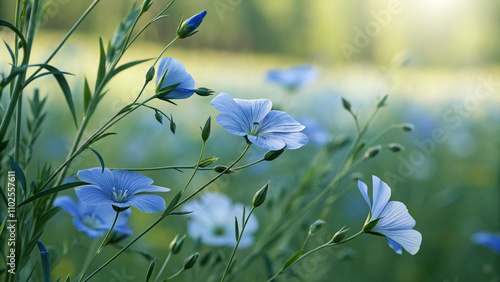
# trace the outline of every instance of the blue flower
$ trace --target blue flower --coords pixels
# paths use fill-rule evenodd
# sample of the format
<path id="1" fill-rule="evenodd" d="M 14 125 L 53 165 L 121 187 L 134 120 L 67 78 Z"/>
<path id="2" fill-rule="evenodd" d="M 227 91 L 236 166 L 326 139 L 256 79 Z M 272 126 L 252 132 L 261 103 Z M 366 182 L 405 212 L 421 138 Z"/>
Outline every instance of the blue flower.
<path id="1" fill-rule="evenodd" d="M 296 119 L 302 124 L 305 125 L 305 129 L 301 132 L 308 136 L 308 139 L 314 143 L 315 144 L 320 146 L 324 145 L 330 140 L 330 136 L 329 132 L 324 129 L 322 125 L 320 125 L 316 119 L 309 117 L 301 117 Z"/>
<path id="2" fill-rule="evenodd" d="M 116 213 L 111 206 L 106 204 L 102 205 L 90 205 L 80 200 L 78 201 L 78 205 L 74 202 L 72 198 L 68 196 L 58 196 L 55 200 L 53 205 L 61 208 L 68 213 L 73 216 L 73 223 L 79 231 L 87 233 L 90 238 L 102 237 L 111 227 L 116 216 Z M 131 213 L 130 209 L 125 211 L 121 212 L 113 229 L 113 231 L 126 234 L 131 234 L 132 231 L 126 224 Z"/>
<path id="3" fill-rule="evenodd" d="M 187 73 L 182 63 L 174 58 L 165 57 L 160 60 L 158 67 L 156 80 L 157 90 L 160 99 L 183 99 L 188 98 L 193 95 L 194 91 L 195 82 L 191 75 Z M 177 85 L 174 89 L 170 89 L 176 85 Z M 168 91 L 164 90 L 168 89 Z"/>
<path id="4" fill-rule="evenodd" d="M 264 149 L 273 150 L 280 150 L 286 146 L 286 149 L 296 149 L 301 147 L 307 143 L 307 136 L 301 132 L 305 127 L 284 112 L 271 110 L 272 106 L 272 101 L 265 99 L 248 100 L 234 99 L 227 93 L 221 93 L 212 100 L 210 104 L 215 108 L 221 112 L 216 118 L 219 124 L 232 134 L 239 136 L 246 136 L 249 141 Z"/>
<path id="5" fill-rule="evenodd" d="M 389 201 L 391 194 L 391 188 L 377 177 L 373 175 L 373 204 L 371 204 L 368 194 L 368 186 L 364 183 L 358 180 L 358 186 L 360 191 L 370 208 L 370 213 L 364 227 L 365 232 L 381 235 L 386 237 L 389 245 L 396 253 L 401 254 L 403 248 L 409 253 L 413 255 L 417 253 L 421 245 L 422 237 L 418 231 L 412 229 L 416 223 L 409 213 L 406 207 L 403 203 L 396 201 Z"/>
<path id="6" fill-rule="evenodd" d="M 487 232 L 478 232 L 473 235 L 472 239 L 474 243 L 486 246 L 487 247 L 494 251 L 498 254 L 500 254 L 500 235 Z"/>
<path id="7" fill-rule="evenodd" d="M 143 194 L 146 192 L 165 192 L 170 191 L 170 189 L 153 185 L 153 180 L 143 175 L 136 172 L 120 170 L 112 170 L 106 169 L 102 173 L 102 169 L 100 167 L 83 170 L 79 170 L 77 174 L 79 179 L 90 184 L 78 187 L 75 190 L 78 197 L 84 202 L 91 205 L 108 204 L 121 208 L 126 208 L 133 206 L 142 211 L 148 213 L 153 213 L 161 211 L 165 209 L 165 202 L 163 198 L 157 195 Z"/>
<path id="8" fill-rule="evenodd" d="M 284 87 L 289 91 L 293 91 L 307 84 L 313 82 L 317 78 L 318 74 L 316 69 L 309 65 L 300 65 L 284 69 L 278 69 L 270 70 L 267 75 L 267 80 L 275 83 Z"/>
<path id="9" fill-rule="evenodd" d="M 196 33 L 197 31 L 196 29 L 199 27 L 207 13 L 207 11 L 203 11 L 199 13 L 184 21 L 179 27 L 177 31 L 177 36 L 178 34 L 179 38 L 183 38 L 188 37 Z"/>

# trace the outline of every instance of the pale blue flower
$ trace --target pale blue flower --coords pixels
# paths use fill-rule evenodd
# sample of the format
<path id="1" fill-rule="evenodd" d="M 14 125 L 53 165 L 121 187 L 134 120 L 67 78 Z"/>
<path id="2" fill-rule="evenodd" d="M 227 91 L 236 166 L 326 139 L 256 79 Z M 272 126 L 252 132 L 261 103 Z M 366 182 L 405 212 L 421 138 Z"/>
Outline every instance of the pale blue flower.
<path id="1" fill-rule="evenodd" d="M 136 172 L 121 170 L 113 170 L 105 169 L 103 173 L 101 167 L 81 170 L 77 173 L 79 179 L 90 184 L 81 186 L 75 189 L 77 196 L 85 203 L 94 205 L 107 204 L 122 208 L 126 208 L 133 206 L 142 211 L 148 213 L 153 213 L 161 211 L 165 209 L 165 202 L 163 198 L 157 195 L 143 194 L 147 192 L 165 192 L 170 191 L 170 189 L 153 185 L 153 179 Z"/>
<path id="2" fill-rule="evenodd" d="M 403 248 L 409 253 L 413 255 L 417 253 L 421 245 L 422 237 L 418 231 L 412 229 L 416 223 L 409 213 L 406 207 L 403 203 L 396 201 L 389 201 L 391 194 L 391 188 L 377 177 L 373 175 L 373 205 L 371 202 L 368 193 L 368 188 L 366 184 L 358 180 L 358 186 L 360 191 L 370 208 L 370 213 L 364 228 L 365 232 L 381 235 L 386 237 L 389 245 L 396 253 L 401 254 Z"/>
<path id="3" fill-rule="evenodd" d="M 316 69 L 309 65 L 298 65 L 300 66 L 295 66 L 285 69 L 278 69 L 270 70 L 267 75 L 267 80 L 280 85 L 291 91 L 296 90 L 301 87 L 316 80 L 318 76 L 318 73 Z"/>
<path id="4" fill-rule="evenodd" d="M 184 205 L 183 210 L 193 212 L 188 215 L 190 219 L 187 230 L 188 235 L 195 239 L 200 239 L 202 243 L 211 246 L 223 246 L 234 247 L 236 243 L 235 234 L 234 218 L 237 217 L 240 225 L 238 230 L 241 230 L 243 207 L 244 205 L 240 203 L 233 203 L 227 195 L 213 192 L 207 192 L 202 195 L 199 200 L 192 200 Z M 258 229 L 258 222 L 255 216 L 251 216 L 247 224 L 239 245 L 240 248 L 245 248 L 251 246 L 254 240 L 253 235 Z M 247 215 L 251 207 L 246 207 Z"/>
<path id="5" fill-rule="evenodd" d="M 161 94 L 162 89 L 168 88 L 178 84 L 178 86 L 174 89 L 166 94 L 160 96 L 159 99 L 183 99 L 188 98 L 193 95 L 194 91 L 195 82 L 191 75 L 187 73 L 183 64 L 179 61 L 174 58 L 165 57 L 160 60 L 158 67 L 156 78 L 157 89 Z M 157 84 L 161 83 L 161 85 Z"/>
<path id="6" fill-rule="evenodd" d="M 299 122 L 305 126 L 305 129 L 301 132 L 308 136 L 308 140 L 315 144 L 320 146 L 324 145 L 330 140 L 330 136 L 329 131 L 325 130 L 323 126 L 319 124 L 317 120 L 311 117 L 298 117 L 300 118 L 296 118 Z"/>
<path id="7" fill-rule="evenodd" d="M 180 25 L 177 31 L 177 35 L 181 38 L 184 38 L 192 35 L 196 33 L 197 31 L 196 29 L 199 27 L 207 13 L 207 11 L 203 11 L 186 20 Z"/>
<path id="8" fill-rule="evenodd" d="M 474 243 L 486 246 L 487 247 L 494 251 L 498 254 L 500 254 L 500 234 L 495 234 L 487 232 L 478 232 L 473 235 L 472 239 Z"/>
<path id="9" fill-rule="evenodd" d="M 265 99 L 248 100 L 238 99 L 233 99 L 228 93 L 221 93 L 212 100 L 210 104 L 215 108 L 221 112 L 216 118 L 219 124 L 232 134 L 239 136 L 246 136 L 249 141 L 264 149 L 273 150 L 280 150 L 286 146 L 286 149 L 296 149 L 301 147 L 307 143 L 307 136 L 301 132 L 305 127 L 295 120 L 285 112 L 272 110 L 272 101 Z"/>
<path id="10" fill-rule="evenodd" d="M 106 204 L 100 205 L 90 205 L 80 200 L 79 200 L 77 205 L 70 196 L 58 196 L 55 200 L 53 205 L 61 208 L 68 213 L 73 216 L 73 223 L 77 229 L 82 232 L 87 233 L 90 238 L 102 237 L 111 227 L 116 216 L 116 212 L 111 205 Z M 132 231 L 126 224 L 131 213 L 130 208 L 128 210 L 121 212 L 113 229 L 113 231 L 125 234 L 131 234 Z"/>

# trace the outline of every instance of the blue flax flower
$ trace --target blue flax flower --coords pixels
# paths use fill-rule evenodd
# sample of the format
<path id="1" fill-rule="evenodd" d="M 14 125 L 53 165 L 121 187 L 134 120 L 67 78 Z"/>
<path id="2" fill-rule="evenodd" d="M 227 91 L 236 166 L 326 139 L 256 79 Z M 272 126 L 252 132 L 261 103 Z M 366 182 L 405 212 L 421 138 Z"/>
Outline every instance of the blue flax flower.
<path id="1" fill-rule="evenodd" d="M 403 248 L 409 253 L 413 255 L 417 253 L 421 245 L 422 237 L 418 231 L 412 229 L 416 223 L 409 213 L 406 207 L 403 203 L 396 201 L 389 201 L 391 194 L 391 188 L 377 177 L 373 175 L 373 205 L 370 201 L 368 193 L 368 186 L 364 183 L 358 180 L 358 186 L 360 191 L 370 208 L 370 213 L 364 228 L 365 232 L 381 235 L 386 237 L 389 245 L 396 253 L 401 254 Z"/>
<path id="2" fill-rule="evenodd" d="M 178 34 L 179 38 L 183 38 L 188 37 L 196 33 L 197 31 L 196 29 L 199 27 L 207 13 L 207 11 L 203 11 L 199 13 L 182 22 L 177 31 L 177 36 Z"/>
<path id="3" fill-rule="evenodd" d="M 238 99 L 233 99 L 228 93 L 221 93 L 212 100 L 210 104 L 215 108 L 221 112 L 216 118 L 219 124 L 232 134 L 239 136 L 246 136 L 248 140 L 258 146 L 268 150 L 280 150 L 286 146 L 286 149 L 296 149 L 305 145 L 308 139 L 306 135 L 300 132 L 304 127 L 285 112 L 272 110 L 272 101 L 265 99 L 248 100 Z"/>
<path id="4" fill-rule="evenodd" d="M 317 78 L 318 74 L 316 69 L 309 65 L 300 65 L 284 69 L 278 69 L 270 70 L 267 75 L 267 80 L 282 86 L 286 88 L 287 90 L 292 91 L 296 90 L 301 87 L 307 84 L 313 82 Z"/>
<path id="5" fill-rule="evenodd" d="M 116 216 L 116 213 L 111 206 L 106 204 L 102 205 L 90 205 L 80 200 L 79 200 L 77 205 L 70 196 L 58 196 L 54 202 L 54 206 L 59 207 L 68 213 L 73 216 L 73 223 L 77 229 L 82 232 L 87 233 L 90 238 L 102 237 L 111 227 Z M 113 231 L 125 234 L 131 234 L 132 231 L 126 224 L 131 213 L 130 209 L 125 211 L 121 212 L 113 229 Z"/>
<path id="6" fill-rule="evenodd" d="M 472 239 L 474 243 L 486 246 L 500 255 L 500 235 L 487 232 L 478 232 L 473 235 Z"/>
<path id="7" fill-rule="evenodd" d="M 165 192 L 170 191 L 170 189 L 153 185 L 153 180 L 148 177 L 136 172 L 120 170 L 113 170 L 105 169 L 103 173 L 101 168 L 90 168 L 92 169 L 80 170 L 77 174 L 79 179 L 91 184 L 82 186 L 75 189 L 77 196 L 85 203 L 94 205 L 105 204 L 109 204 L 121 208 L 126 208 L 133 206 L 142 211 L 148 213 L 153 213 L 161 211 L 165 209 L 165 202 L 163 198 L 157 195 L 143 194 L 146 192 Z"/>
<path id="8" fill-rule="evenodd" d="M 193 95 L 194 91 L 195 82 L 191 75 L 187 73 L 183 64 L 179 61 L 174 58 L 165 57 L 160 60 L 158 67 L 156 81 L 158 92 L 162 93 L 160 92 L 164 89 L 176 86 L 175 88 L 159 97 L 161 99 L 183 99 L 188 98 Z"/>

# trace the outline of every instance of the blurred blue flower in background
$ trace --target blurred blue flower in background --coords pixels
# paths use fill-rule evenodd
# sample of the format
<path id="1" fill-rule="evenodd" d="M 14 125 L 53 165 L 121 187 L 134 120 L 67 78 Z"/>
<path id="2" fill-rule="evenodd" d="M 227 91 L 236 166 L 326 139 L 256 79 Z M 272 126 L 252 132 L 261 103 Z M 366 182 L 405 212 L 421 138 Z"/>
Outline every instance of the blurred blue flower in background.
<path id="1" fill-rule="evenodd" d="M 53 205 L 61 208 L 68 213 L 73 216 L 73 223 L 79 231 L 87 233 L 90 238 L 102 237 L 111 227 L 116 216 L 116 213 L 111 206 L 106 204 L 102 205 L 90 205 L 80 200 L 78 201 L 78 205 L 74 202 L 72 198 L 68 196 L 58 196 L 55 200 Z M 125 211 L 121 212 L 113 229 L 113 231 L 125 234 L 131 234 L 132 231 L 126 224 L 131 213 L 130 209 Z"/>
<path id="2" fill-rule="evenodd" d="M 160 92 L 168 87 L 172 87 L 177 84 L 179 85 L 174 89 L 159 97 L 161 99 L 183 99 L 188 98 L 193 95 L 194 92 L 195 82 L 191 75 L 187 73 L 183 64 L 179 61 L 174 58 L 165 57 L 160 60 L 156 76 L 157 92 Z"/>
<path id="3" fill-rule="evenodd" d="M 161 211 L 165 209 L 165 202 L 163 198 L 156 195 L 142 194 L 146 192 L 167 192 L 171 189 L 158 186 L 152 185 L 153 181 L 152 179 L 136 172 L 120 170 L 113 170 L 105 169 L 103 173 L 101 167 L 83 170 L 78 171 L 77 175 L 80 180 L 90 183 L 90 185 L 85 185 L 77 187 L 75 191 L 78 197 L 84 202 L 91 205 L 108 204 L 121 208 L 126 208 L 133 206 L 142 211 L 148 213 L 153 213 Z"/>
<path id="4" fill-rule="evenodd" d="M 239 203 L 233 203 L 227 195 L 214 192 L 207 192 L 201 196 L 199 200 L 193 200 L 185 204 L 183 208 L 184 211 L 193 211 L 189 215 L 190 219 L 188 226 L 187 232 L 189 236 L 195 239 L 200 238 L 201 242 L 210 246 L 221 246 L 234 247 L 236 244 L 234 218 L 237 216 L 241 231 L 241 219 L 243 212 L 243 204 Z M 253 244 L 254 239 L 252 234 L 258 230 L 258 221 L 254 216 L 249 218 L 243 235 L 238 248 L 246 248 Z M 251 207 L 247 206 L 245 211 L 250 211 Z"/>
<path id="5" fill-rule="evenodd" d="M 487 232 L 476 232 L 472 237 L 472 241 L 477 244 L 486 246 L 500 255 L 500 235 L 498 234 L 491 233 Z"/>
<path id="6" fill-rule="evenodd" d="M 300 65 L 284 69 L 274 69 L 269 71 L 267 75 L 267 80 L 274 83 L 282 86 L 289 91 L 294 91 L 317 79 L 318 75 L 318 71 L 310 65 Z"/>
<path id="7" fill-rule="evenodd" d="M 305 145 L 308 139 L 306 135 L 300 132 L 304 127 L 285 112 L 271 110 L 272 106 L 272 101 L 265 99 L 246 100 L 240 99 L 233 99 L 228 93 L 221 93 L 212 100 L 210 104 L 222 113 L 216 117 L 218 123 L 230 133 L 239 136 L 246 136 L 249 141 L 264 149 L 273 150 L 280 150 L 286 146 L 286 149 L 297 149 Z"/>
<path id="8" fill-rule="evenodd" d="M 409 253 L 413 255 L 417 253 L 421 245 L 422 237 L 418 231 L 412 229 L 416 223 L 409 213 L 406 207 L 403 203 L 396 201 L 389 201 L 391 194 L 391 188 L 377 177 L 373 175 L 373 205 L 371 202 L 368 193 L 368 188 L 366 184 L 358 180 L 358 186 L 360 191 L 370 208 L 370 213 L 363 230 L 367 232 L 385 236 L 389 245 L 396 253 L 401 254 L 403 248 Z"/>
<path id="9" fill-rule="evenodd" d="M 301 131 L 301 132 L 307 135 L 309 141 L 317 145 L 321 146 L 326 144 L 330 139 L 330 135 L 328 131 L 315 119 L 311 117 L 299 117 L 295 119 L 306 127 Z"/>
<path id="10" fill-rule="evenodd" d="M 197 31 L 196 29 L 199 27 L 207 13 L 207 11 L 203 11 L 199 13 L 182 22 L 177 31 L 177 36 L 178 34 L 179 38 L 183 38 L 188 37 L 196 33 Z"/>

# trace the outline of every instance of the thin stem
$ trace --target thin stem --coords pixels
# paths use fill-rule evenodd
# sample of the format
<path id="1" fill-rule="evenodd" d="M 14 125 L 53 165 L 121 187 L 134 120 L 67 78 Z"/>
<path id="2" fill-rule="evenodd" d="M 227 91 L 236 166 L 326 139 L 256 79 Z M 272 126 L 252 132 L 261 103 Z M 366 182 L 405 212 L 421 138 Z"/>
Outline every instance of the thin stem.
<path id="1" fill-rule="evenodd" d="M 172 208 L 169 213 L 165 213 L 161 215 L 158 219 L 145 230 L 125 246 L 118 252 L 85 279 L 84 281 L 88 281 L 92 277 L 105 267 L 115 259 L 132 245 L 153 228 L 172 212 L 176 209 L 181 205 L 193 197 L 211 184 L 223 175 L 224 175 L 224 172 L 230 170 L 239 160 L 241 160 L 248 150 L 251 144 L 248 144 L 243 152 L 231 165 L 227 167 L 225 171 L 217 175 L 191 195 L 184 200 L 179 203 Z"/>
<path id="2" fill-rule="evenodd" d="M 166 267 L 172 255 L 172 252 L 169 252 L 166 258 L 164 263 L 163 264 L 156 277 L 154 280 L 155 282 L 159 280 L 161 275 Z"/>
<path id="3" fill-rule="evenodd" d="M 232 263 L 236 252 L 242 238 L 244 231 L 249 219 L 255 208 L 255 206 L 252 206 L 252 208 L 249 213 L 248 216 L 244 222 L 242 226 L 242 228 L 235 246 L 233 250 L 230 258 L 226 267 L 222 278 L 221 281 L 222 282 L 224 281 L 229 271 L 231 264 Z"/>
<path id="4" fill-rule="evenodd" d="M 110 169 L 115 169 L 133 171 L 149 171 L 166 170 L 175 169 L 173 170 L 190 169 L 195 169 L 197 165 L 196 164 L 194 165 L 182 165 L 164 166 L 145 168 L 112 168 Z M 234 171 L 243 169 L 259 163 L 264 161 L 264 159 L 260 159 L 262 160 L 255 161 L 238 167 L 233 168 Z M 202 170 L 211 171 L 213 170 L 213 167 L 199 167 L 198 170 Z"/>
<path id="5" fill-rule="evenodd" d="M 167 280 L 173 279 L 174 278 L 181 274 L 185 269 L 186 268 L 183 268 L 181 269 L 177 272 L 169 277 L 168 278 Z"/>
<path id="6" fill-rule="evenodd" d="M 107 233 L 104 239 L 100 245 L 90 261 L 83 272 L 79 280 L 77 281 L 81 282 L 85 275 L 88 270 L 92 264 L 95 259 L 95 258 L 100 252 L 106 243 L 116 223 L 120 213 L 120 211 L 117 211 L 116 214 L 115 218 L 111 227 Z"/>
<path id="7" fill-rule="evenodd" d="M 183 189 L 182 188 L 181 193 L 184 193 L 193 179 L 195 175 L 198 170 L 200 164 L 202 160 L 205 149 L 206 141 L 203 141 L 202 148 L 198 162 L 195 167 L 193 173 L 192 173 L 190 178 Z"/>

